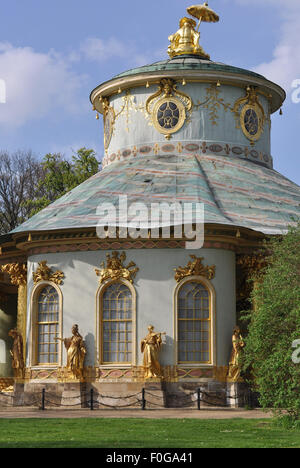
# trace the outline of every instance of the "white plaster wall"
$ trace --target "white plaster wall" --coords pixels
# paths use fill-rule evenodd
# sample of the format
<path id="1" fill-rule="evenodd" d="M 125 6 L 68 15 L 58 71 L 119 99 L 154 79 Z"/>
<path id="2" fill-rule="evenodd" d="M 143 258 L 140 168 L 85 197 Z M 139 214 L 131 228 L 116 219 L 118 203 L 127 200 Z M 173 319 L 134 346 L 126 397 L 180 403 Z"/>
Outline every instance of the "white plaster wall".
<path id="1" fill-rule="evenodd" d="M 235 298 L 235 256 L 233 252 L 223 250 L 203 249 L 197 251 L 180 249 L 126 250 L 127 258 L 125 264 L 134 261 L 139 268 L 134 284 L 137 294 L 137 362 L 142 363 L 142 356 L 139 345 L 140 341 L 147 333 L 148 324 L 154 325 L 155 329 L 167 333 L 161 356 L 162 365 L 174 365 L 174 353 L 173 349 L 174 337 L 174 308 L 173 301 L 175 288 L 177 284 L 174 278 L 174 268 L 187 265 L 191 254 L 204 257 L 203 265 L 216 265 L 216 275 L 212 282 L 216 292 L 216 328 L 217 350 L 217 366 L 227 365 L 231 349 L 231 340 L 232 330 L 235 324 L 236 309 Z M 95 252 L 79 252 L 35 255 L 28 259 L 28 315 L 27 332 L 29 337 L 31 322 L 30 297 L 33 286 L 32 271 L 36 270 L 39 261 L 47 260 L 48 264 L 54 271 L 58 269 L 64 272 L 65 278 L 61 289 L 63 296 L 63 337 L 71 336 L 71 326 L 77 322 L 81 334 L 87 343 L 88 351 L 85 365 L 94 365 L 96 350 L 96 293 L 99 286 L 99 279 L 95 273 L 95 268 L 99 268 L 101 262 L 106 260 L 106 250 Z M 63 362 L 66 363 L 66 354 L 63 349 Z"/>

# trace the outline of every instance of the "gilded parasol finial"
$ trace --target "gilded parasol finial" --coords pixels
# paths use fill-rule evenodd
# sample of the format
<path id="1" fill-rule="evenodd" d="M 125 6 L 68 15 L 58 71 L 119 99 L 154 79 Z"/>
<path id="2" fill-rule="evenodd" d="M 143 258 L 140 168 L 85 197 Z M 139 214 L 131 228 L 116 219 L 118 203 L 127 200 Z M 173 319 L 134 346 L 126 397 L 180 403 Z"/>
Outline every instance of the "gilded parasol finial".
<path id="1" fill-rule="evenodd" d="M 171 58 L 182 55 L 197 55 L 203 59 L 210 59 L 209 55 L 205 53 L 199 42 L 200 37 L 199 28 L 202 21 L 207 22 L 219 22 L 219 17 L 213 10 L 209 8 L 206 1 L 204 4 L 194 5 L 187 8 L 187 12 L 193 17 L 198 19 L 198 26 L 194 19 L 185 17 L 180 20 L 179 29 L 175 34 L 169 36 L 170 46 L 169 44 L 168 52 Z"/>
<path id="2" fill-rule="evenodd" d="M 187 12 L 192 16 L 198 19 L 199 21 L 197 28 L 198 31 L 202 21 L 207 22 L 218 22 L 220 18 L 219 17 L 213 10 L 208 7 L 208 3 L 206 1 L 204 4 L 194 5 L 187 8 Z"/>

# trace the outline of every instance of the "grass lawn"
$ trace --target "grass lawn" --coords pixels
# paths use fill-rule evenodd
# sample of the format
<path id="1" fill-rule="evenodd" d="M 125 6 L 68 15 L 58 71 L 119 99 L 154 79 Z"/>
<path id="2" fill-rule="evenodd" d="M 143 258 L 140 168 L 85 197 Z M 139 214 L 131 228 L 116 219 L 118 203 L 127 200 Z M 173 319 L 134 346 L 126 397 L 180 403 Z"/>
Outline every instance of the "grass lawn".
<path id="1" fill-rule="evenodd" d="M 225 420 L 163 419 L 159 420 L 149 419 L 102 419 L 98 418 L 54 419 L 4 419 L 0 420 L 0 448 L 300 448 L 300 429 L 287 430 L 275 427 L 271 420 L 249 420 L 239 419 Z"/>

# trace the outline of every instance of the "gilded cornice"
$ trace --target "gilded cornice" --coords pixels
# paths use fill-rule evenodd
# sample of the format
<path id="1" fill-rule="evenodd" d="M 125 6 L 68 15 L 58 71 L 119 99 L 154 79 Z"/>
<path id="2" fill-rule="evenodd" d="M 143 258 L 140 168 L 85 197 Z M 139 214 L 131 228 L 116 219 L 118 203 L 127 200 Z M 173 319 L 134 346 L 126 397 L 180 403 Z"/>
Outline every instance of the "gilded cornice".
<path id="1" fill-rule="evenodd" d="M 160 238 L 158 239 L 141 239 L 134 240 L 129 238 L 125 239 L 121 238 L 109 239 L 99 239 L 94 228 L 80 229 L 68 229 L 59 231 L 41 232 L 33 232 L 29 238 L 28 233 L 20 233 L 14 234 L 15 247 L 13 252 L 11 247 L 7 253 L 3 247 L 0 262 L 13 262 L 17 256 L 23 259 L 35 254 L 57 253 L 81 251 L 114 250 L 122 250 L 146 248 L 150 249 L 161 248 L 180 249 L 185 248 L 185 242 L 191 240 L 186 238 L 178 239 L 174 239 L 172 231 L 169 239 Z M 263 234 L 249 229 L 222 225 L 207 224 L 205 227 L 205 237 L 204 248 L 221 249 L 230 250 L 239 253 L 249 253 L 261 247 L 262 241 L 267 237 Z"/>

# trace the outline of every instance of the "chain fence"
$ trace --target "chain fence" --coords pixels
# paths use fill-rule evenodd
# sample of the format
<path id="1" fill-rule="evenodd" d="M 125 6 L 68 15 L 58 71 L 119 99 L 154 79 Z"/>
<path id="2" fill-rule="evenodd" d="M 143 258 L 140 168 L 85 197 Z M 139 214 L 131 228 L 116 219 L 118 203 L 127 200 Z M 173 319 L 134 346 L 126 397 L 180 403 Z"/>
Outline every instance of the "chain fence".
<path id="1" fill-rule="evenodd" d="M 220 392 L 215 394 L 206 392 L 201 388 L 189 393 L 168 393 L 160 395 L 151 392 L 144 388 L 139 392 L 128 395 L 105 395 L 100 393 L 92 388 L 90 391 L 71 396 L 59 395 L 49 392 L 44 389 L 39 393 L 32 393 L 27 402 L 18 395 L 10 393 L 0 392 L 0 408 L 33 407 L 43 410 L 54 408 L 72 409 L 81 408 L 89 409 L 92 411 L 96 409 L 120 409 L 129 408 L 145 410 L 147 409 L 180 408 L 188 408 L 200 410 L 208 407 L 221 408 L 229 408 L 235 406 L 241 406 L 252 408 L 258 406 L 257 395 L 250 390 L 246 391 L 241 395 L 230 395 L 225 390 L 220 395 Z"/>

